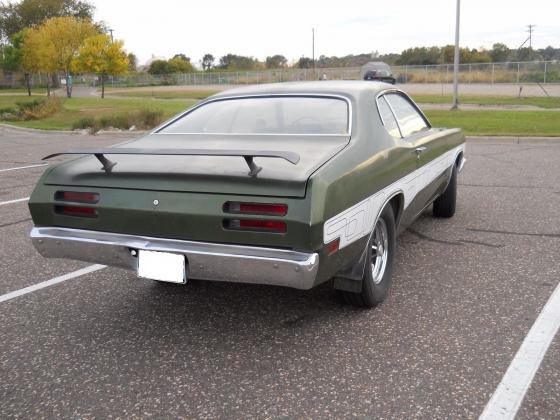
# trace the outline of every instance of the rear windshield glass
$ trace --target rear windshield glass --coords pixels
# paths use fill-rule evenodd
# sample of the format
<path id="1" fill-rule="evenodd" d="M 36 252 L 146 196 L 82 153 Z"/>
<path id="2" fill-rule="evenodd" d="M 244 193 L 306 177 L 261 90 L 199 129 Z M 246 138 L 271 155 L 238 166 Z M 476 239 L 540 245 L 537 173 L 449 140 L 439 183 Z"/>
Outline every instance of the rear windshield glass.
<path id="1" fill-rule="evenodd" d="M 161 133 L 232 134 L 310 134 L 339 135 L 348 133 L 348 106 L 345 100 L 328 97 L 297 97 L 257 97 L 219 100 L 210 102 L 195 109 L 157 132 Z"/>

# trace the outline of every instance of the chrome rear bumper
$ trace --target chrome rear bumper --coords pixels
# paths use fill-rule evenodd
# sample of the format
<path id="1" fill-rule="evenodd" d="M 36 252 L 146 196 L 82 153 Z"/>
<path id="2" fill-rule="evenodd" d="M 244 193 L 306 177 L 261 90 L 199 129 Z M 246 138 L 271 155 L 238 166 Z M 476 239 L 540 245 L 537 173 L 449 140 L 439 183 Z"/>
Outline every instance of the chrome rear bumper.
<path id="1" fill-rule="evenodd" d="M 48 258 L 66 258 L 118 267 L 137 271 L 137 257 L 132 255 L 131 250 L 145 250 L 176 253 L 184 255 L 188 264 L 188 276 L 195 279 L 275 285 L 284 286 L 299 289 L 310 289 L 314 285 L 319 263 L 318 253 L 305 253 L 279 249 L 177 240 L 54 227 L 34 227 L 30 234 L 34 246 L 41 255 Z"/>

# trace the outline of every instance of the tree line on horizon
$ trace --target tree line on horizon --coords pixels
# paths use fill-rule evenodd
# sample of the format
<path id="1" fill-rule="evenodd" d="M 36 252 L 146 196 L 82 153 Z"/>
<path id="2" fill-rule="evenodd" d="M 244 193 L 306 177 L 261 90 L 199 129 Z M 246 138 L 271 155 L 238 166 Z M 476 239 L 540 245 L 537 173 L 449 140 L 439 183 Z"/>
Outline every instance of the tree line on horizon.
<path id="1" fill-rule="evenodd" d="M 51 74 L 53 83 L 56 84 L 56 74 L 61 72 L 67 81 L 67 89 L 71 89 L 69 82 L 71 73 L 94 73 L 99 75 L 102 85 L 106 76 L 139 71 L 159 75 L 200 71 L 185 54 L 179 53 L 168 59 L 157 59 L 140 68 L 135 55 L 124 50 L 122 41 L 114 41 L 105 23 L 93 21 L 94 6 L 86 0 L 22 0 L 18 2 L 0 2 L 0 69 L 4 72 L 22 72 L 29 86 L 29 75 L 33 73 Z M 218 58 L 209 53 L 204 55 L 199 62 L 202 71 L 257 71 L 269 69 L 359 67 L 370 61 L 383 61 L 391 65 L 432 65 L 453 63 L 454 45 L 408 48 L 400 53 L 382 54 L 375 53 L 352 54 L 341 57 L 320 55 L 316 60 L 305 56 L 290 62 L 283 54 L 268 55 L 264 60 L 230 53 Z M 460 48 L 460 63 L 478 63 L 546 60 L 560 60 L 560 48 L 549 47 L 542 49 L 523 48 L 513 49 L 502 43 L 495 43 L 491 49 L 479 48 Z"/>
<path id="2" fill-rule="evenodd" d="M 267 57 L 262 61 L 254 57 L 231 54 L 224 55 L 217 60 L 212 54 L 205 54 L 200 61 L 202 71 L 256 71 L 295 68 L 301 69 L 322 68 L 359 67 L 371 61 L 383 61 L 390 65 L 402 66 L 407 65 L 427 65 L 452 64 L 454 60 L 454 45 L 447 45 L 442 47 L 417 47 L 406 49 L 399 54 L 395 53 L 386 54 L 368 53 L 353 55 L 347 55 L 342 57 L 321 55 L 313 62 L 312 58 L 303 56 L 291 63 L 285 56 L 279 54 Z M 460 48 L 460 60 L 462 64 L 500 62 L 546 61 L 560 60 L 560 48 L 549 47 L 536 50 L 530 47 L 517 49 L 511 49 L 502 43 L 495 43 L 491 49 L 481 49 Z M 193 72 L 198 70 L 191 64 L 190 59 L 183 54 L 179 54 L 168 60 L 153 60 L 145 69 L 149 73 L 154 75 Z M 182 56 L 188 65 L 180 62 L 175 66 L 177 56 Z"/>

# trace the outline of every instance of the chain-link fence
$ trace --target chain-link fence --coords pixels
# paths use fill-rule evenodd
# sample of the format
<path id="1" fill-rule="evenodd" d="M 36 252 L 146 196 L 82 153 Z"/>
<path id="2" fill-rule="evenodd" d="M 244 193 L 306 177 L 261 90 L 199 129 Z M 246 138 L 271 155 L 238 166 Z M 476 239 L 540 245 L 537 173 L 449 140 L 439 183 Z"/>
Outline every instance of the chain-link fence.
<path id="1" fill-rule="evenodd" d="M 344 68 L 289 69 L 258 71 L 209 71 L 181 74 L 159 75 L 151 75 L 147 73 L 138 73 L 115 77 L 109 76 L 106 85 L 113 87 L 170 85 L 237 85 L 316 80 L 322 79 L 335 80 L 359 80 L 363 76 L 361 67 Z M 459 68 L 459 83 L 486 83 L 490 84 L 505 83 L 523 84 L 530 83 L 560 83 L 560 62 L 556 61 L 520 62 L 461 64 Z M 436 65 L 393 66 L 392 71 L 398 83 L 453 83 L 453 64 Z M 24 87 L 24 75 L 10 74 L 0 79 L 0 87 Z M 98 84 L 98 78 L 94 76 L 78 76 L 74 79 L 76 84 Z M 32 75 L 31 86 L 45 86 L 47 80 L 44 75 Z"/>

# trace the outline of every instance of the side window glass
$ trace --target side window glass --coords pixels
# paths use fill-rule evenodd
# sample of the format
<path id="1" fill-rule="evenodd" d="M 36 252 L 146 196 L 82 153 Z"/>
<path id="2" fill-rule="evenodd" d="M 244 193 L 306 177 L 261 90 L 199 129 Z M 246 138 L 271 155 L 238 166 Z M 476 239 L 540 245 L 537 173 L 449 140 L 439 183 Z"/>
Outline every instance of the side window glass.
<path id="1" fill-rule="evenodd" d="M 403 137 L 406 137 L 412 134 L 429 128 L 425 120 L 412 104 L 404 97 L 398 94 L 387 94 L 385 97 L 395 112 Z"/>
<path id="2" fill-rule="evenodd" d="M 401 136 L 397 123 L 393 114 L 384 96 L 380 96 L 377 101 L 380 117 L 381 115 L 382 122 L 385 128 L 392 137 L 397 138 L 401 138 Z"/>

